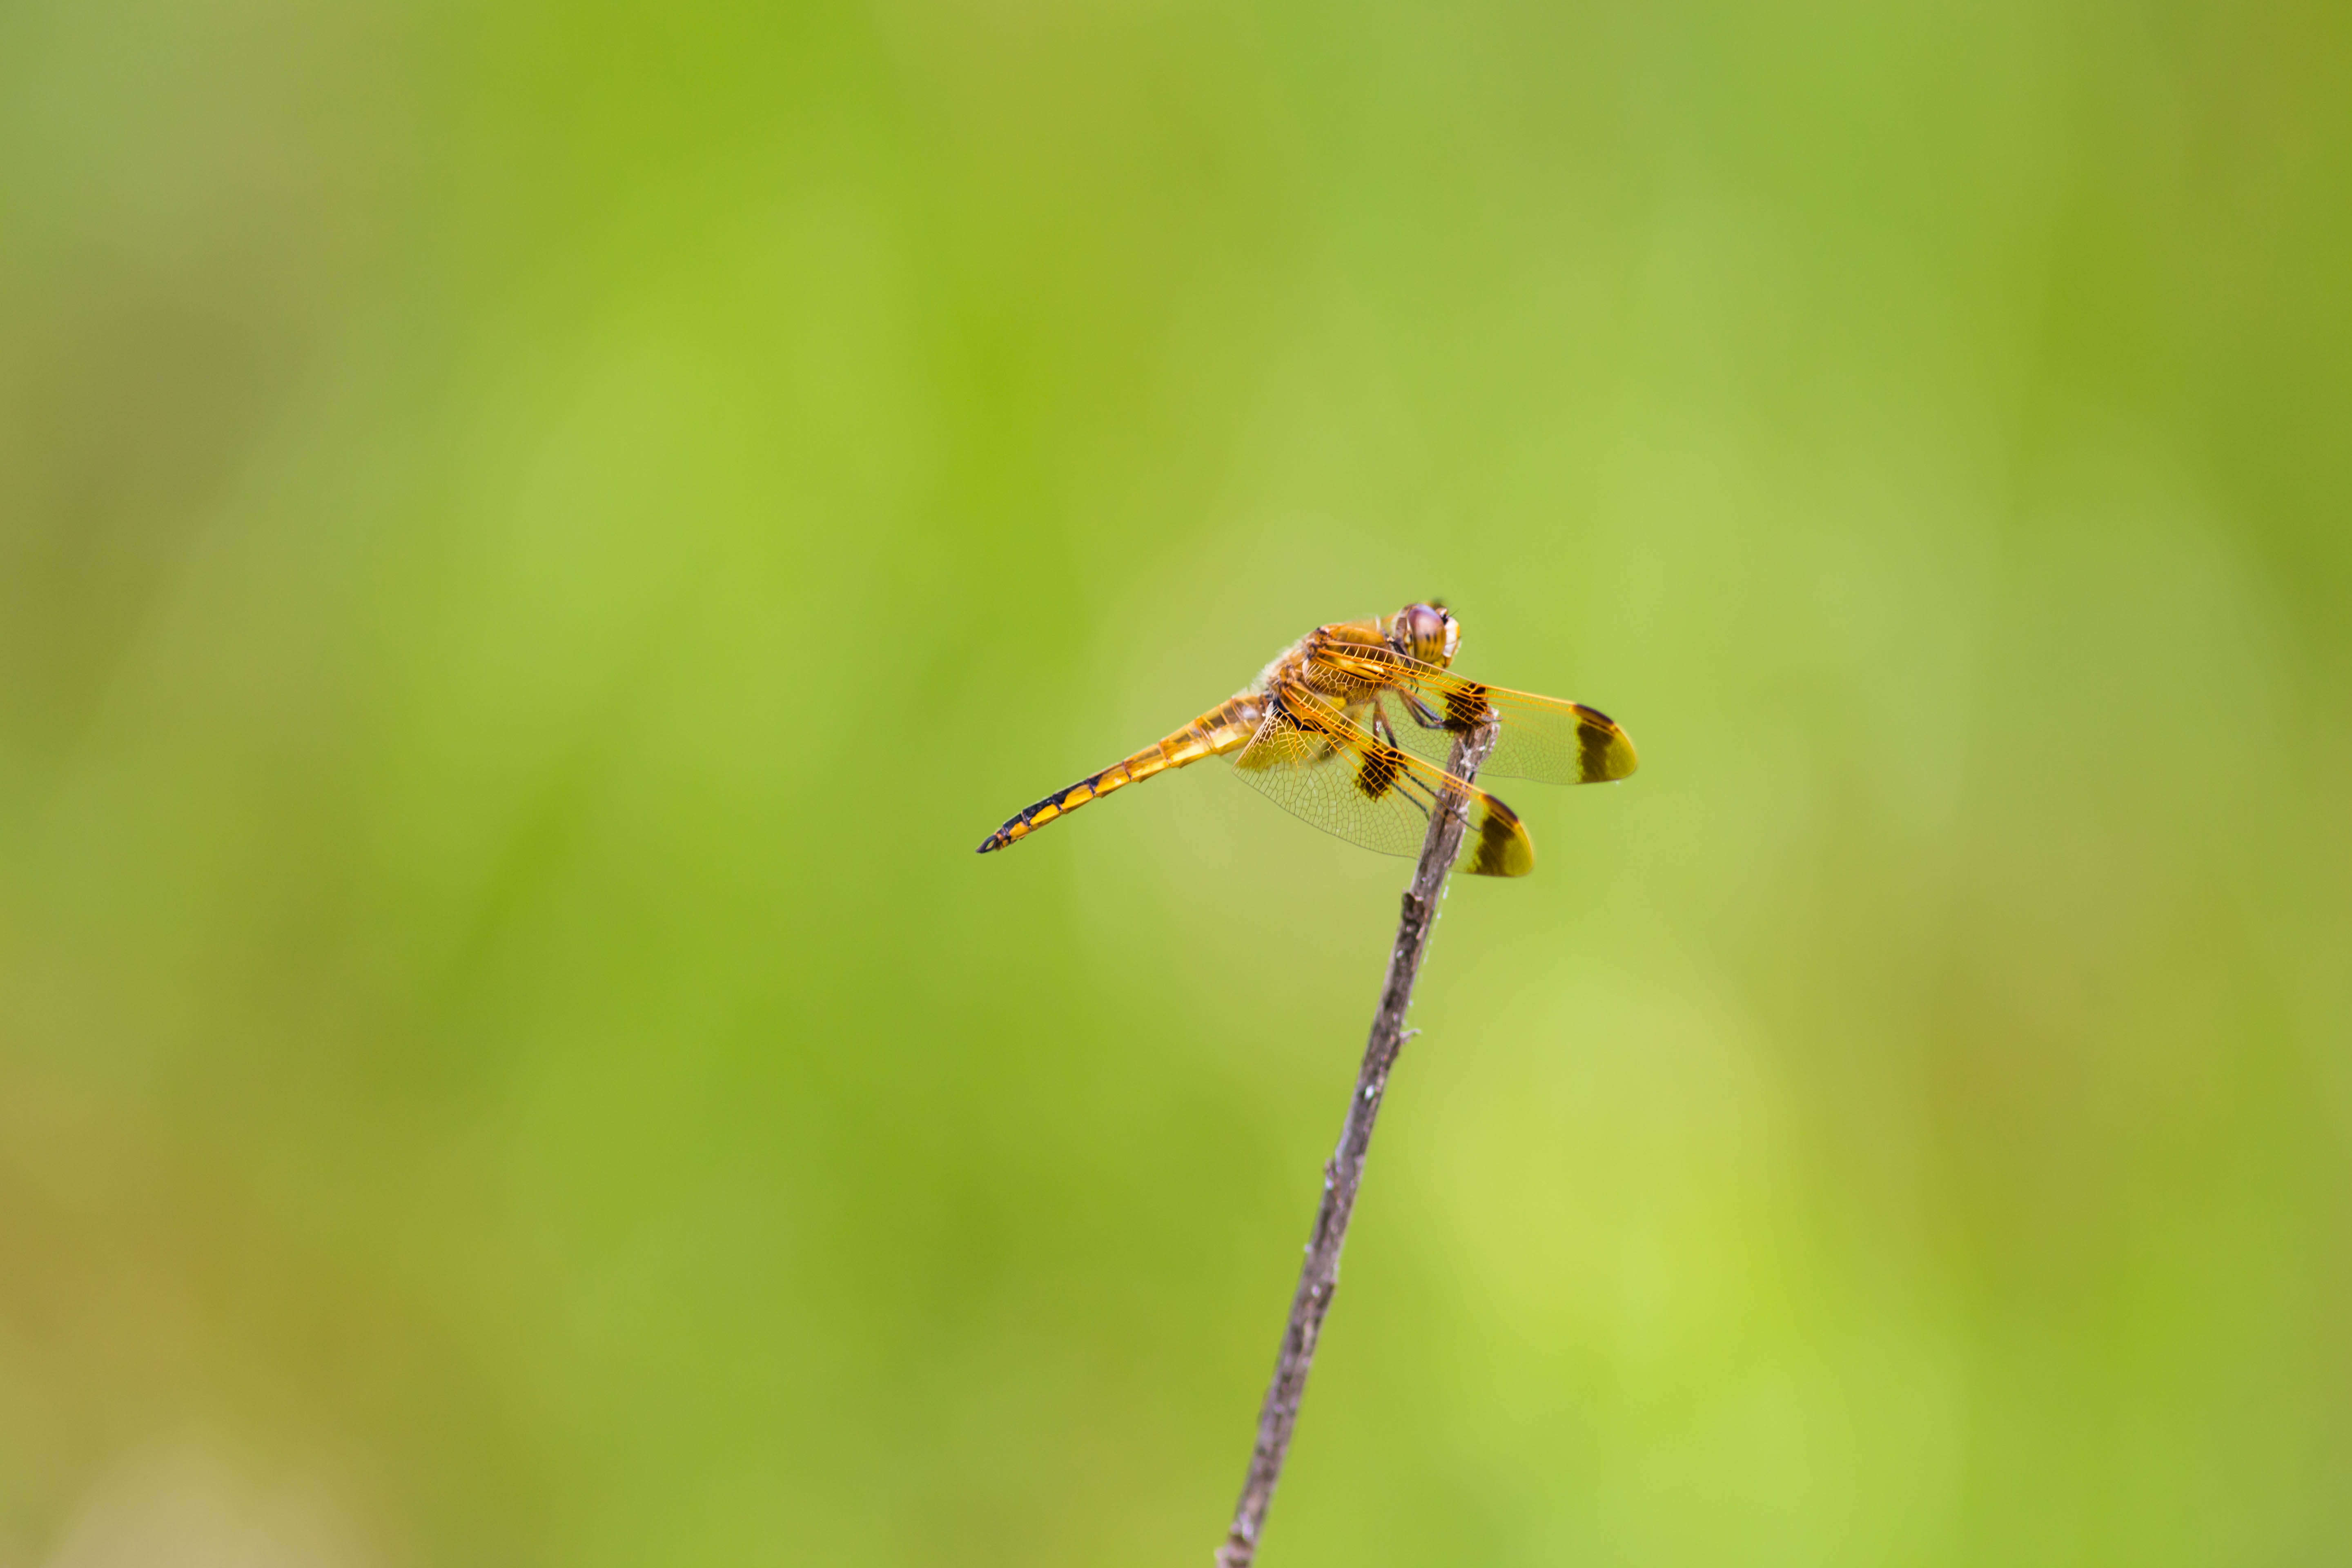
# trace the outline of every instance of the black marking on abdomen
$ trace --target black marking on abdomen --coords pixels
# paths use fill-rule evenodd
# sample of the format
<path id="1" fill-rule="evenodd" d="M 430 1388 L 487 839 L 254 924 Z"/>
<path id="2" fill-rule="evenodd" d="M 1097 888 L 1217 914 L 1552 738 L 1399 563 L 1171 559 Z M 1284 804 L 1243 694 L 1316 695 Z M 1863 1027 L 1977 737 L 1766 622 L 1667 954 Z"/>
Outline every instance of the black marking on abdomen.
<path id="1" fill-rule="evenodd" d="M 1474 682 L 1445 691 L 1445 724 L 1450 731 L 1465 731 L 1474 729 L 1486 721 L 1490 710 L 1486 699 L 1486 688 Z"/>
<path id="2" fill-rule="evenodd" d="M 1374 748 L 1367 751 L 1356 779 L 1357 787 L 1369 800 L 1379 801 L 1405 771 L 1402 756 L 1391 748 Z"/>
<path id="3" fill-rule="evenodd" d="M 1014 815 L 979 846 L 976 852 L 984 854 L 1007 847 L 1015 840 L 1013 831 L 1016 826 L 1026 827 L 1033 825 L 1038 813 L 1048 807 L 1055 807 L 1057 816 L 1071 795 L 1082 788 L 1088 789 L 1091 800 L 1093 786 L 1105 775 L 1102 772 L 1053 793 Z"/>

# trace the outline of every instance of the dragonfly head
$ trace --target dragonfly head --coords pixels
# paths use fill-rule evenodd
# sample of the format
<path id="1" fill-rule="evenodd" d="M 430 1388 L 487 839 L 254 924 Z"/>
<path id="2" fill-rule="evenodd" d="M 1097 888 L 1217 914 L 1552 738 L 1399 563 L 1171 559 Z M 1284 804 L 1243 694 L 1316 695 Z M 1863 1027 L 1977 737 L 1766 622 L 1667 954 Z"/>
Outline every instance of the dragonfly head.
<path id="1" fill-rule="evenodd" d="M 1442 668 L 1448 667 L 1458 647 L 1459 624 L 1442 605 L 1419 603 L 1407 605 L 1396 617 L 1391 639 L 1400 651 L 1422 662 Z"/>

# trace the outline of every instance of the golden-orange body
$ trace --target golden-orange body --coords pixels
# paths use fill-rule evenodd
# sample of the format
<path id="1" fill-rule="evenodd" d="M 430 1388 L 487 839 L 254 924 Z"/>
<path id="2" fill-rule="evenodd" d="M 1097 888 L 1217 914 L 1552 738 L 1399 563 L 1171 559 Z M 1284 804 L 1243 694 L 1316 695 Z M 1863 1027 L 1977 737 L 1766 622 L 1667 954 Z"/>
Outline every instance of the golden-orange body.
<path id="1" fill-rule="evenodd" d="M 1458 642 L 1459 623 L 1440 606 L 1415 604 L 1391 616 L 1323 626 L 1278 654 L 1249 686 L 1154 744 L 1039 801 L 1008 820 L 978 847 L 982 853 L 1001 849 L 1069 812 L 1137 781 L 1213 756 L 1234 754 L 1240 774 L 1295 813 L 1349 840 L 1389 853 L 1412 854 L 1439 795 L 1452 789 L 1465 797 L 1474 837 L 1469 868 L 1480 874 L 1517 876 L 1532 867 L 1532 845 L 1510 809 L 1413 750 L 1442 757 L 1452 739 L 1483 724 L 1498 725 L 1500 736 L 1487 770 L 1570 784 L 1625 777 L 1636 765 L 1632 743 L 1607 716 L 1580 705 L 1480 685 L 1446 673 Z"/>

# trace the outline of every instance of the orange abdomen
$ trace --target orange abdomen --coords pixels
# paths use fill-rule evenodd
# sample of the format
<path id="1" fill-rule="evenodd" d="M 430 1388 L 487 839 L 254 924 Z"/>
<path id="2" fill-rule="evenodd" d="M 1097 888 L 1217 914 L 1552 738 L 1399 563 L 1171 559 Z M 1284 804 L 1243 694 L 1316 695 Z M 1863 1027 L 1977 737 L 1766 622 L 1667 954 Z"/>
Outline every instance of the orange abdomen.
<path id="1" fill-rule="evenodd" d="M 1227 754 L 1248 743 L 1263 716 L 1262 701 L 1252 692 L 1244 692 L 1147 748 L 1031 805 L 1007 821 L 977 847 L 980 854 L 1003 848 L 1055 818 L 1126 785 L 1213 755 Z"/>

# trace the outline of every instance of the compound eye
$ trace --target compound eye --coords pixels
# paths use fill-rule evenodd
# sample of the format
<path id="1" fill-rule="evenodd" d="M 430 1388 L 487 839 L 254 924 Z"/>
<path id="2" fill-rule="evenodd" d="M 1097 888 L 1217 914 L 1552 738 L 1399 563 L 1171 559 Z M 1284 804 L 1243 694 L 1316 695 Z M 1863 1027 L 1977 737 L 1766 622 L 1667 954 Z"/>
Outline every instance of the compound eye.
<path id="1" fill-rule="evenodd" d="M 1411 605 L 1403 617 L 1403 628 L 1412 654 L 1417 659 L 1435 662 L 1450 657 L 1454 632 L 1451 616 L 1444 612 L 1428 605 Z"/>

